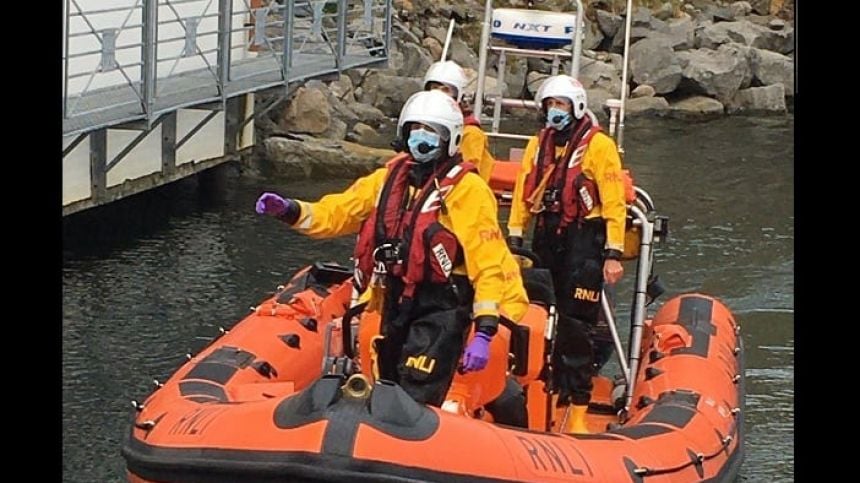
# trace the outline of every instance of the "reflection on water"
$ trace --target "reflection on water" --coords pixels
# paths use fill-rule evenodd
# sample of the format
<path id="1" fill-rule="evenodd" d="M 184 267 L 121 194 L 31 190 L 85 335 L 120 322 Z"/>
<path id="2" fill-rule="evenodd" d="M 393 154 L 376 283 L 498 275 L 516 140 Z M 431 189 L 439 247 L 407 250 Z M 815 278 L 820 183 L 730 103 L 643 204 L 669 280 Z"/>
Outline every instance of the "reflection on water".
<path id="1" fill-rule="evenodd" d="M 205 347 L 221 326 L 229 327 L 300 267 L 319 259 L 346 262 L 352 251 L 352 237 L 314 242 L 252 212 L 257 195 L 267 189 L 312 201 L 324 193 L 347 187 L 349 179 L 316 182 L 228 177 L 218 190 L 204 190 L 195 179 L 66 221 L 64 228 L 63 298 L 63 468 L 65 482 L 123 481 L 124 462 L 118 452 L 127 427 L 131 400 L 145 398 L 154 379 L 165 380 L 185 359 L 183 354 Z M 741 474 L 746 481 L 793 481 L 794 280 L 793 118 L 732 118 L 703 123 L 652 121 L 627 124 L 625 164 L 654 198 L 660 213 L 670 216 L 670 240 L 656 251 L 657 270 L 671 294 L 695 290 L 718 296 L 734 311 L 742 327 L 746 348 L 747 425 L 746 458 Z M 619 317 L 623 322 L 631 297 L 629 276 L 620 284 Z M 628 275 L 636 268 L 627 264 Z"/>

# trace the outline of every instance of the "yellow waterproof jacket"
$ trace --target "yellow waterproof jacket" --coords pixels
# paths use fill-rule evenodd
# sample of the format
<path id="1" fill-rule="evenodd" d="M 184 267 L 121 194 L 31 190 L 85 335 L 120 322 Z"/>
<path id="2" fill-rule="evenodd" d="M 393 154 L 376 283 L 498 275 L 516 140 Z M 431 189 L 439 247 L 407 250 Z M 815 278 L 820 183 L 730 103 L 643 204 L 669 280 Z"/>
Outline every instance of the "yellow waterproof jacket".
<path id="1" fill-rule="evenodd" d="M 602 217 L 606 220 L 607 240 L 605 248 L 623 251 L 626 213 L 625 193 L 621 168 L 621 162 L 614 141 L 604 133 L 598 132 L 591 139 L 582 158 L 582 171 L 586 177 L 596 182 L 600 201 L 587 215 L 587 219 Z M 510 236 L 522 236 L 523 231 L 528 225 L 531 215 L 523 198 L 524 181 L 529 172 L 533 169 L 539 145 L 538 136 L 532 136 L 529 141 L 523 155 L 521 169 L 516 180 L 508 225 L 508 231 Z M 565 146 L 556 147 L 556 157 L 563 155 Z"/>
<path id="2" fill-rule="evenodd" d="M 520 321 L 527 309 L 528 302 L 518 265 L 507 247 L 498 223 L 496 200 L 488 185 L 473 173 L 467 173 L 452 189 L 445 198 L 448 214 L 439 213 L 439 222 L 455 235 L 463 248 L 465 263 L 454 268 L 453 273 L 465 274 L 474 288 L 473 316 L 503 314 L 514 321 Z M 299 201 L 301 213 L 293 228 L 314 238 L 326 238 L 357 233 L 363 221 L 369 217 L 385 181 L 388 169 L 383 167 L 370 174 L 357 180 L 342 193 L 330 194 L 313 203 Z"/>
<path id="3" fill-rule="evenodd" d="M 473 163 L 477 168 L 480 176 L 485 182 L 489 182 L 495 160 L 489 150 L 488 137 L 479 126 L 471 125 L 465 125 L 463 133 L 463 137 L 460 149 L 464 160 Z"/>

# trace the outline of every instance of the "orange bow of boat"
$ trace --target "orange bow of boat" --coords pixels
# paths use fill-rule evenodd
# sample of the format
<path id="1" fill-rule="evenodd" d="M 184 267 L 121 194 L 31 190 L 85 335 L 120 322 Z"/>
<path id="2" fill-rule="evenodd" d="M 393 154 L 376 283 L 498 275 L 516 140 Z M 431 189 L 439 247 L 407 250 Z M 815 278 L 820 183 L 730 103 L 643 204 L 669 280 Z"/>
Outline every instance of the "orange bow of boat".
<path id="1" fill-rule="evenodd" d="M 566 481 L 587 482 L 626 481 L 732 481 L 742 461 L 743 350 L 737 323 L 727 308 L 715 298 L 700 294 L 686 294 L 670 299 L 646 325 L 631 405 L 620 420 L 616 413 L 624 405 L 617 382 L 598 376 L 587 420 L 591 434 L 560 433 L 563 409 L 553 410 L 550 429 L 546 427 L 547 395 L 540 377 L 544 356 L 545 308 L 535 302 L 515 333 L 502 327 L 491 348 L 491 365 L 482 372 L 456 376 L 444 410 L 415 403 L 397 384 L 373 379 L 371 342 L 379 317 L 369 312 L 352 328 L 359 350 L 353 359 L 344 358 L 342 324 L 353 291 L 348 270 L 339 266 L 318 264 L 300 271 L 282 290 L 180 368 L 138 407 L 123 450 L 130 482 L 323 481 Z M 500 395 L 509 376 L 523 386 L 528 402 L 528 429 L 494 424 L 484 405 Z"/>

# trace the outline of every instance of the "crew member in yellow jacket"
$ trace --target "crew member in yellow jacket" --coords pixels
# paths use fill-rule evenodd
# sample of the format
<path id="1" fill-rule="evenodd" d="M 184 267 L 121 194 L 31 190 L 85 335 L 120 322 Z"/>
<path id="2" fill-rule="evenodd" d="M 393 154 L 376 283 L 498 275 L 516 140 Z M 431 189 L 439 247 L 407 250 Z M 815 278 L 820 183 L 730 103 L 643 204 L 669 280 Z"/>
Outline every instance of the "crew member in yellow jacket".
<path id="1" fill-rule="evenodd" d="M 451 96 L 459 104 L 464 115 L 464 123 L 463 138 L 460 149 L 464 161 L 472 163 L 477 167 L 479 175 L 485 182 L 489 182 L 495 160 L 489 150 L 488 138 L 481 128 L 478 120 L 471 112 L 464 108 L 463 95 L 467 80 L 464 70 L 454 61 L 447 60 L 436 62 L 429 67 L 424 78 L 424 90 L 430 90 L 437 89 Z"/>
<path id="2" fill-rule="evenodd" d="M 522 247 L 523 233 L 533 215 L 536 219 L 532 247 L 544 266 L 551 270 L 560 316 L 552 362 L 554 383 L 559 390 L 559 404 L 572 404 L 567 432 L 586 433 L 585 414 L 591 396 L 594 355 L 588 329 L 596 324 L 601 307 L 600 298 L 604 282 L 614 285 L 624 273 L 620 260 L 624 247 L 626 207 L 620 159 L 614 141 L 601 131 L 593 114 L 587 110 L 586 91 L 576 79 L 565 75 L 548 77 L 538 90 L 535 100 L 539 103 L 545 127 L 528 141 L 522 161 L 522 168 L 516 180 L 508 226 L 509 244 Z"/>
<path id="3" fill-rule="evenodd" d="M 518 323 L 529 306 L 518 266 L 506 245 L 497 220 L 497 205 L 491 189 L 474 172 L 474 166 L 462 161 L 459 149 L 464 123 L 460 108 L 452 98 L 438 91 L 424 91 L 415 94 L 404 104 L 398 123 L 398 133 L 407 149 L 390 160 L 385 167 L 357 180 L 343 193 L 330 194 L 313 203 L 285 198 L 273 193 L 264 193 L 257 202 L 257 212 L 273 215 L 310 237 L 323 238 L 358 233 L 355 254 L 355 283 L 360 292 L 383 288 L 381 342 L 377 348 L 380 377 L 398 382 L 415 400 L 441 407 L 458 366 L 465 372 L 482 370 L 489 360 L 489 342 L 496 333 L 500 314 Z M 463 351 L 471 320 L 475 320 L 475 336 Z M 409 363 L 421 359 L 423 364 Z"/>

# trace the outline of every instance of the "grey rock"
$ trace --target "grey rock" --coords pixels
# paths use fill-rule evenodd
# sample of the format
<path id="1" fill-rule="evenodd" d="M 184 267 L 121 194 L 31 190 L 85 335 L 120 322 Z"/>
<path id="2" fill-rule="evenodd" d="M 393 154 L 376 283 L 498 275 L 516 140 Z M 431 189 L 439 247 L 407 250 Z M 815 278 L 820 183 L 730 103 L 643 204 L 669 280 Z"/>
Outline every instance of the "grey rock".
<path id="1" fill-rule="evenodd" d="M 601 88 L 586 88 L 587 104 L 587 108 L 596 114 L 606 111 L 608 112 L 605 106 L 607 100 L 617 98 L 617 96 L 606 90 Z"/>
<path id="2" fill-rule="evenodd" d="M 360 103 L 354 103 L 349 106 L 350 110 L 356 114 L 358 120 L 371 126 L 379 127 L 387 123 L 391 119 L 379 109 L 371 105 Z"/>
<path id="3" fill-rule="evenodd" d="M 402 106 L 410 95 L 422 89 L 422 78 L 416 77 L 399 77 L 376 72 L 373 72 L 367 76 L 362 84 L 362 95 L 356 98 L 363 103 L 375 106 L 388 116 L 397 117 Z"/>
<path id="4" fill-rule="evenodd" d="M 605 90 L 600 88 L 596 88 L 594 89 L 587 89 L 586 93 L 587 101 L 587 108 L 595 114 L 600 122 L 605 124 L 609 120 L 608 110 L 605 106 L 607 100 L 615 98 L 617 97 Z"/>
<path id="5" fill-rule="evenodd" d="M 497 94 L 508 95 L 506 83 L 499 83 L 497 79 L 493 77 L 485 75 L 484 86 L 485 95 L 495 95 Z M 474 96 L 477 88 L 477 71 L 471 68 L 464 68 L 465 74 L 466 72 L 467 83 L 464 89 L 464 95 L 468 97 Z"/>
<path id="6" fill-rule="evenodd" d="M 770 12 L 770 6 L 771 0 L 751 0 L 750 3 L 752 11 L 760 15 L 768 15 Z"/>
<path id="7" fill-rule="evenodd" d="M 616 70 L 621 71 L 623 68 L 624 57 L 620 54 L 614 53 L 608 53 L 608 56 L 611 63 Z"/>
<path id="8" fill-rule="evenodd" d="M 433 60 L 428 52 L 423 48 L 415 44 L 408 43 L 401 46 L 401 51 L 403 55 L 403 63 L 396 71 L 397 75 L 410 77 L 419 76 L 423 76 L 433 62 Z"/>
<path id="9" fill-rule="evenodd" d="M 399 42 L 420 43 L 420 39 L 423 37 L 421 28 L 417 25 L 408 26 L 398 23 L 393 23 L 393 26 L 397 27 L 395 31 L 392 33 L 395 40 Z"/>
<path id="10" fill-rule="evenodd" d="M 658 11 L 654 13 L 655 17 L 661 20 L 667 20 L 673 16 L 673 7 L 671 2 L 664 2 L 658 10 Z"/>
<path id="11" fill-rule="evenodd" d="M 699 93 L 714 97 L 722 102 L 730 100 L 739 89 L 749 84 L 752 76 L 747 55 L 742 48 L 723 46 L 717 51 L 701 49 L 679 52 L 678 56 L 683 66 L 683 82 L 681 90 L 690 93 Z"/>
<path id="12" fill-rule="evenodd" d="M 440 45 L 444 45 L 447 34 L 447 29 L 445 28 L 429 26 L 425 30 L 426 36 L 436 39 Z"/>
<path id="13" fill-rule="evenodd" d="M 506 95 L 513 96 L 518 96 L 525 82 L 528 63 L 526 58 L 518 57 L 507 57 L 506 64 L 504 82 L 508 87 Z"/>
<path id="14" fill-rule="evenodd" d="M 706 9 L 706 14 L 711 16 L 715 22 L 735 21 L 735 17 L 733 12 L 731 8 L 719 6 L 714 6 L 707 10 Z"/>
<path id="15" fill-rule="evenodd" d="M 727 23 L 714 24 L 712 21 L 706 21 L 698 24 L 694 29 L 694 48 L 701 48 L 716 49 L 721 45 L 735 41 L 742 42 L 744 41 L 743 37 L 733 37 L 729 35 L 729 29 L 726 27 Z"/>
<path id="16" fill-rule="evenodd" d="M 793 96 L 795 92 L 795 79 L 794 62 L 790 57 L 778 53 L 760 49 L 751 49 L 752 53 L 750 61 L 752 76 L 762 85 L 767 86 L 775 84 L 780 84 L 784 86 L 784 91 L 787 96 Z"/>
<path id="17" fill-rule="evenodd" d="M 635 26 L 631 28 L 630 43 L 631 46 L 643 39 L 654 36 L 656 36 L 660 33 L 650 28 L 642 26 Z M 612 52 L 619 53 L 623 53 L 625 38 L 625 26 L 623 25 L 616 34 L 610 48 Z"/>
<path id="18" fill-rule="evenodd" d="M 692 96 L 674 103 L 670 105 L 670 112 L 674 117 L 687 118 L 709 118 L 718 116 L 723 114 L 725 109 L 723 104 L 716 100 L 708 97 L 700 96 Z"/>
<path id="19" fill-rule="evenodd" d="M 321 137 L 329 139 L 337 140 L 341 140 L 345 138 L 347 133 L 348 128 L 347 124 L 343 120 L 336 118 L 332 118 L 328 128 L 322 133 L 321 132 Z"/>
<path id="20" fill-rule="evenodd" d="M 752 66 L 753 48 L 741 44 L 731 43 L 718 47 L 717 52 L 731 57 L 737 60 L 740 65 L 739 69 L 743 75 L 740 87 L 742 89 L 750 87 L 753 79 Z"/>
<path id="21" fill-rule="evenodd" d="M 328 99 L 331 107 L 331 111 L 333 119 L 338 119 L 346 123 L 347 127 L 353 125 L 361 119 L 351 106 L 356 104 L 353 102 L 349 102 L 341 101 L 332 95 L 330 95 Z"/>
<path id="22" fill-rule="evenodd" d="M 665 32 L 667 27 L 667 22 L 663 20 L 659 19 L 653 16 L 650 23 L 650 29 L 657 32 Z"/>
<path id="23" fill-rule="evenodd" d="M 638 7 L 634 6 L 634 11 L 632 21 L 632 27 L 640 26 L 652 28 L 653 17 L 649 9 L 642 7 Z"/>
<path id="24" fill-rule="evenodd" d="M 354 89 L 356 90 L 355 96 L 358 97 L 357 90 L 360 87 L 366 76 L 376 71 L 364 68 L 353 68 L 345 71 L 345 74 L 349 77 Z"/>
<path id="25" fill-rule="evenodd" d="M 788 28 L 781 30 L 773 30 L 745 19 L 737 22 L 723 22 L 716 24 L 705 24 L 696 29 L 696 46 L 700 48 L 716 48 L 720 45 L 731 42 L 741 43 L 748 46 L 774 51 L 786 54 L 794 50 L 794 28 Z"/>
<path id="26" fill-rule="evenodd" d="M 431 58 L 436 60 L 440 59 L 443 49 L 443 45 L 439 41 L 432 37 L 426 37 L 422 40 L 421 45 L 429 51 Z"/>
<path id="27" fill-rule="evenodd" d="M 673 19 L 667 22 L 667 26 L 665 34 L 669 40 L 674 50 L 687 50 L 695 47 L 695 24 L 690 17 L 683 17 L 685 18 Z"/>
<path id="28" fill-rule="evenodd" d="M 331 82 L 328 86 L 329 91 L 337 98 L 349 102 L 354 101 L 354 87 L 351 78 L 345 74 L 340 74 L 338 80 Z"/>
<path id="29" fill-rule="evenodd" d="M 603 10 L 596 10 L 598 24 L 605 37 L 614 37 L 622 26 L 623 19 L 622 17 Z"/>
<path id="30" fill-rule="evenodd" d="M 639 97 L 639 98 L 628 99 L 625 112 L 631 116 L 664 115 L 669 109 L 669 103 L 664 97 Z"/>
<path id="31" fill-rule="evenodd" d="M 464 1 L 456 4 L 451 7 L 451 14 L 457 19 L 458 23 L 462 23 L 472 21 L 476 19 L 475 13 L 473 13 L 474 5 L 466 5 Z"/>
<path id="32" fill-rule="evenodd" d="M 387 147 L 389 141 L 386 137 L 379 134 L 375 129 L 368 125 L 363 123 L 357 123 L 353 128 L 352 132 L 348 134 L 346 139 L 351 142 L 354 142 L 362 145 L 376 147 Z"/>
<path id="33" fill-rule="evenodd" d="M 267 158 L 271 160 L 277 175 L 297 178 L 350 178 L 370 173 L 394 155 L 393 150 L 372 148 L 349 142 L 314 138 L 309 136 L 301 135 L 294 138 L 274 137 L 267 138 L 263 143 Z"/>
<path id="34" fill-rule="evenodd" d="M 738 91 L 732 100 L 726 104 L 726 111 L 729 113 L 783 113 L 787 112 L 787 107 L 785 97 L 786 93 L 783 84 L 774 84 L 769 86 L 759 87 L 754 87 Z"/>
<path id="35" fill-rule="evenodd" d="M 643 84 L 636 87 L 631 93 L 631 98 L 636 99 L 634 98 L 649 97 L 655 97 L 656 92 L 652 86 L 645 84 Z"/>
<path id="36" fill-rule="evenodd" d="M 319 134 L 327 130 L 331 121 L 331 109 L 325 92 L 315 87 L 303 87 L 297 90 L 284 112 L 280 124 L 282 129 L 291 132 L 297 132 Z"/>
<path id="37" fill-rule="evenodd" d="M 585 26 L 585 36 L 582 43 L 582 49 L 592 50 L 597 48 L 601 44 L 604 39 L 604 34 L 595 22 L 586 21 Z"/>
<path id="38" fill-rule="evenodd" d="M 616 96 L 620 96 L 620 86 L 621 82 L 620 75 L 616 68 L 610 63 L 587 58 L 583 57 L 581 61 L 579 79 L 586 89 L 600 88 Z"/>
<path id="39" fill-rule="evenodd" d="M 739 1 L 732 3 L 729 7 L 736 18 L 739 17 L 747 16 L 751 13 L 752 7 L 750 3 L 746 1 Z"/>
<path id="40" fill-rule="evenodd" d="M 774 18 L 768 23 L 768 27 L 773 30 L 782 30 L 785 28 L 786 24 L 783 20 L 778 18 Z"/>
<path id="41" fill-rule="evenodd" d="M 303 87 L 310 89 L 317 89 L 321 91 L 328 96 L 330 92 L 329 86 L 322 81 L 323 80 L 317 79 L 311 79 L 306 81 Z"/>
<path id="42" fill-rule="evenodd" d="M 386 74 L 387 75 L 398 76 L 400 71 L 402 71 L 405 60 L 404 54 L 401 49 L 401 42 L 393 40 L 390 45 L 388 64 L 387 68 L 373 69 L 373 72 Z"/>
<path id="43" fill-rule="evenodd" d="M 717 2 L 714 0 L 684 0 L 689 4 L 700 10 L 703 10 L 710 7 L 714 6 Z"/>
<path id="44" fill-rule="evenodd" d="M 650 84 L 658 94 L 670 93 L 675 90 L 681 80 L 682 70 L 677 55 L 673 50 L 670 43 L 663 38 L 648 38 L 637 43 L 631 47 L 630 62 L 631 79 L 637 84 Z"/>
<path id="45" fill-rule="evenodd" d="M 478 68 L 478 57 L 474 50 L 470 47 L 462 40 L 458 38 L 452 37 L 448 53 L 449 59 L 454 61 L 464 68 Z M 423 72 L 421 74 L 423 77 Z"/>
<path id="46" fill-rule="evenodd" d="M 767 27 L 769 22 L 774 18 L 769 15 L 760 15 L 753 13 L 742 20 L 750 21 L 755 24 L 763 27 Z"/>

